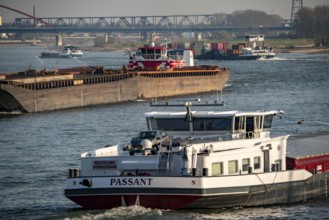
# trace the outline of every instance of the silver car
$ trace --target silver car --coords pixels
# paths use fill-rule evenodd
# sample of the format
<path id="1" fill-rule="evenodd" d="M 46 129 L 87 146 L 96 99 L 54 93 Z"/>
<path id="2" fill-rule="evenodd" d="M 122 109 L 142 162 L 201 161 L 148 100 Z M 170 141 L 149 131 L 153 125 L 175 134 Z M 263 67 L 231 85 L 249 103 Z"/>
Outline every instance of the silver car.
<path id="1" fill-rule="evenodd" d="M 142 141 L 146 139 L 150 141 L 152 144 L 152 148 L 156 148 L 158 151 L 158 148 L 160 144 L 164 145 L 168 145 L 170 140 L 169 141 L 169 137 L 165 131 L 161 130 L 145 130 L 147 131 L 142 131 L 137 134 L 137 136 L 133 137 L 131 140 L 131 144 L 134 149 L 138 148 L 142 149 L 143 148 L 142 143 Z"/>

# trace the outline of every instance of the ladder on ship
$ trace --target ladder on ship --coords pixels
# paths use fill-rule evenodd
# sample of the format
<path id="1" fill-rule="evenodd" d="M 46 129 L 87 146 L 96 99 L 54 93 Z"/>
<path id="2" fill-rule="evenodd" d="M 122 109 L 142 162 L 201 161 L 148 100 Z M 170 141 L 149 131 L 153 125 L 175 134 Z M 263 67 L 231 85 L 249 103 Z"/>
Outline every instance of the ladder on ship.
<path id="1" fill-rule="evenodd" d="M 171 155 L 170 151 L 168 152 L 159 152 L 158 165 L 158 175 L 167 175 L 169 174 L 170 166 Z"/>

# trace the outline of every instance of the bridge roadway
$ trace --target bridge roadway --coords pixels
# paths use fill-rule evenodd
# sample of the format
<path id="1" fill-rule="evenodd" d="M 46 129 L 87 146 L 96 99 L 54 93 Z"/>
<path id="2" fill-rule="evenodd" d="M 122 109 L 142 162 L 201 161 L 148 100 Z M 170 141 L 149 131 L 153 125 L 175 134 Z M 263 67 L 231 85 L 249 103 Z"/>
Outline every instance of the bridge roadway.
<path id="1" fill-rule="evenodd" d="M 275 27 L 258 27 L 242 28 L 234 27 L 230 22 L 229 15 L 225 14 L 210 14 L 206 15 L 182 15 L 160 16 L 141 16 L 107 17 L 46 17 L 34 19 L 32 18 L 16 18 L 14 22 L 10 25 L 6 25 L 0 26 L 0 33 L 61 33 L 84 32 L 100 32 L 104 33 L 119 32 L 127 33 L 146 32 L 187 32 L 224 31 L 232 32 L 233 31 L 257 31 L 261 33 L 265 31 L 293 31 L 292 27 L 281 26 Z"/>

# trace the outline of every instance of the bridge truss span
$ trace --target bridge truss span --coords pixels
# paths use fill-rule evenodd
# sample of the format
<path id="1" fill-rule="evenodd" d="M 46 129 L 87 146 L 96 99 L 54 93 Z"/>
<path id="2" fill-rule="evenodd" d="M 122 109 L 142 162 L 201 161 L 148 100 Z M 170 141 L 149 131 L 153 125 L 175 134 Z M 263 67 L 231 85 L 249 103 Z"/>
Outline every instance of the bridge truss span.
<path id="1" fill-rule="evenodd" d="M 160 16 L 136 16 L 114 17 L 57 17 L 59 18 L 51 17 L 38 18 L 55 28 L 82 28 L 112 29 L 184 29 L 212 27 L 225 27 L 229 26 L 228 21 L 228 14 L 212 14 L 210 15 L 182 15 Z M 33 27 L 35 28 L 42 27 L 42 24 L 35 25 L 35 22 L 33 18 L 16 18 L 11 26 L 15 28 L 29 28 Z"/>

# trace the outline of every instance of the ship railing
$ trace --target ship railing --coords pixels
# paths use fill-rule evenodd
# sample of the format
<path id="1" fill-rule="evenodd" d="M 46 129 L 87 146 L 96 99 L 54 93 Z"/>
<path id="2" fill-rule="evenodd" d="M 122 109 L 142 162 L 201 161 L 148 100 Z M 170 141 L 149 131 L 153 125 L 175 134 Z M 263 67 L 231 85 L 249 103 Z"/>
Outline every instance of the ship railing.
<path id="1" fill-rule="evenodd" d="M 168 55 L 169 58 L 175 60 L 181 60 L 181 56 L 179 55 L 170 55 L 172 54 Z"/>
<path id="2" fill-rule="evenodd" d="M 227 134 L 223 134 L 225 135 L 208 135 L 189 137 L 180 137 L 178 136 L 172 139 L 169 147 L 166 147 L 162 148 L 162 153 L 170 152 L 173 153 L 177 152 L 177 151 L 180 147 L 193 145 L 194 144 L 211 143 L 215 142 L 219 142 L 227 140 L 231 140 L 231 137 Z"/>
<path id="3" fill-rule="evenodd" d="M 29 84 L 21 83 L 13 83 L 12 85 L 20 87 L 31 90 L 39 90 L 55 88 L 66 87 L 74 85 L 74 81 L 72 80 L 60 80 L 56 81 L 45 82 L 35 83 L 27 83 Z"/>
<path id="4" fill-rule="evenodd" d="M 83 78 L 84 84 L 88 84 L 105 83 L 110 82 L 123 80 L 124 79 L 131 78 L 132 76 L 132 75 L 128 73 L 125 73 L 121 74 L 116 74 L 104 76 L 95 76 L 87 77 Z"/>
<path id="5" fill-rule="evenodd" d="M 159 71 L 145 72 L 141 72 L 137 74 L 143 77 L 156 78 L 160 78 L 179 77 L 186 77 L 205 76 L 214 76 L 220 73 L 220 71 L 218 70 L 209 70 L 197 71 L 190 69 L 192 70 L 186 69 L 182 69 L 181 71 L 178 67 L 178 69 L 175 69 L 175 71 L 167 71 L 169 72 L 163 71 Z"/>
<path id="6" fill-rule="evenodd" d="M 221 136 L 219 135 L 213 135 L 211 136 L 203 136 L 195 138 L 189 139 L 188 138 L 188 143 L 190 144 L 207 143 L 213 142 L 217 142 L 229 139 L 227 137 L 228 135 Z"/>
<path id="7" fill-rule="evenodd" d="M 46 82 L 32 83 L 20 83 L 11 81 L 7 81 L 8 84 L 32 90 L 39 90 L 56 88 L 65 87 L 76 86 L 74 85 L 90 84 L 105 83 L 109 82 L 118 81 L 132 77 L 131 74 L 123 73 L 125 74 L 117 74 L 113 75 L 92 77 L 80 78 L 72 80 L 59 80 Z"/>
<path id="8" fill-rule="evenodd" d="M 232 140 L 236 140 L 249 139 L 260 138 L 260 132 L 250 131 L 248 132 L 241 132 L 235 133 L 230 135 Z"/>

